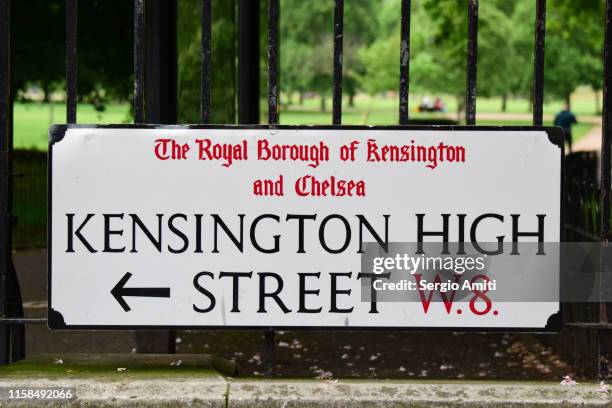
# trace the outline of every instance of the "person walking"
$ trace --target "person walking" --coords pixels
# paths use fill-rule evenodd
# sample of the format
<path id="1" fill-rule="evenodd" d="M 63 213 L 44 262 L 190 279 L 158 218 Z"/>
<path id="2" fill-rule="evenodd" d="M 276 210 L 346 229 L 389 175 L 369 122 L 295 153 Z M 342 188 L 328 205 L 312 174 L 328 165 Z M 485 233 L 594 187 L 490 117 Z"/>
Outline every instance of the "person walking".
<path id="1" fill-rule="evenodd" d="M 562 110 L 556 114 L 554 121 L 554 125 L 562 128 L 564 132 L 564 138 L 568 145 L 569 153 L 573 152 L 572 151 L 572 130 L 571 132 L 572 125 L 577 123 L 576 116 L 570 111 L 569 104 L 565 103 Z"/>

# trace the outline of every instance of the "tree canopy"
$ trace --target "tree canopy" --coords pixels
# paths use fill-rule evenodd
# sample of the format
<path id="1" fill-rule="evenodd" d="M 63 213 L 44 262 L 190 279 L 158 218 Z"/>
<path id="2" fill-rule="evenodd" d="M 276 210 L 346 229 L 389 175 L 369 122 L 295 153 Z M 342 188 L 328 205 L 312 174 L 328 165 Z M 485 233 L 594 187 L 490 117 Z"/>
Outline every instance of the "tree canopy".
<path id="1" fill-rule="evenodd" d="M 92 102 L 99 105 L 104 99 L 126 99 L 132 91 L 132 38 L 133 4 L 122 0 L 91 0 L 78 3 L 78 52 L 77 56 L 78 70 L 78 96 L 81 101 Z M 65 64 L 66 18 L 65 1 L 51 0 L 12 1 L 12 26 L 14 62 L 13 79 L 15 88 L 19 90 L 31 85 L 39 85 L 46 93 L 64 86 Z"/>
<path id="2" fill-rule="evenodd" d="M 509 96 L 530 97 L 532 91 L 535 2 L 528 0 L 509 1 L 503 0 L 480 1 L 478 44 L 478 94 L 482 96 Z M 413 0 L 410 55 L 410 90 L 455 95 L 461 101 L 465 85 L 467 29 L 467 2 L 463 0 Z M 567 98 L 579 85 L 590 85 L 596 90 L 602 87 L 603 2 L 583 0 L 569 3 L 562 0 L 548 1 L 545 55 L 545 96 Z M 379 37 L 373 42 L 363 47 L 360 54 L 365 70 L 361 83 L 362 90 L 371 93 L 397 89 L 399 70 L 400 0 L 384 0 L 377 19 Z"/>
<path id="3" fill-rule="evenodd" d="M 78 27 L 78 94 L 81 101 L 93 102 L 110 98 L 125 100 L 132 94 L 132 35 L 133 3 L 125 0 L 90 0 L 79 4 Z M 478 95 L 483 96 L 521 97 L 529 98 L 532 92 L 535 0 L 488 0 L 480 2 L 478 46 Z M 467 0 L 411 0 L 410 88 L 411 92 L 454 95 L 461 104 L 465 86 L 467 28 Z M 604 1 L 596 0 L 547 0 L 545 72 L 545 97 L 567 99 L 579 85 L 590 85 L 595 91 L 602 88 L 602 58 Z M 372 94 L 396 91 L 399 85 L 400 20 L 401 0 L 359 0 L 345 2 L 344 27 L 343 80 L 344 94 L 350 98 L 359 92 Z M 333 27 L 333 1 L 280 0 L 280 83 L 285 103 L 296 94 L 314 93 L 321 97 L 322 108 L 332 89 Z M 64 87 L 65 35 L 65 2 L 61 0 L 13 1 L 14 81 L 17 90 L 36 84 L 46 92 Z M 213 52 L 223 56 L 214 59 L 213 95 L 215 114 L 218 118 L 234 117 L 236 60 L 225 56 L 236 55 L 237 1 L 214 0 L 213 5 Z M 179 12 L 178 36 L 179 98 L 183 120 L 197 121 L 199 90 L 200 29 L 198 0 L 182 0 L 178 2 Z M 260 20 L 262 45 L 266 38 L 266 1 L 262 0 Z M 265 47 L 261 47 L 261 66 L 265 67 Z M 262 68 L 261 77 L 265 83 L 266 71 Z"/>

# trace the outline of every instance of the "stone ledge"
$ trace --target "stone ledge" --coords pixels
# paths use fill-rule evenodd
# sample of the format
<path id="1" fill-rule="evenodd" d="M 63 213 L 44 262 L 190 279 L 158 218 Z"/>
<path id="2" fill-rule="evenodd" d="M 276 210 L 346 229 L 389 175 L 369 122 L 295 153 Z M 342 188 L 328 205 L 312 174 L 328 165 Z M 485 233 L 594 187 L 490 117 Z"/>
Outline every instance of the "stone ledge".
<path id="1" fill-rule="evenodd" d="M 598 385 L 582 385 L 565 387 L 552 383 L 465 382 L 387 381 L 383 380 L 367 381 L 340 381 L 336 382 L 314 381 L 244 381 L 230 380 L 229 406 L 254 407 L 369 407 L 400 407 L 404 406 L 417 407 L 443 406 L 470 407 L 548 406 L 552 407 L 565 406 L 612 406 L 610 396 L 606 393 L 600 391 Z"/>
<path id="2" fill-rule="evenodd" d="M 68 379 L 42 379 L 28 380 L 6 379 L 0 378 L 0 387 L 75 387 L 76 399 L 69 401 L 46 401 L 33 403 L 22 401 L 6 403 L 0 399 L 0 406 L 15 407 L 30 407 L 34 406 L 55 407 L 167 407 L 187 406 L 196 407 L 227 407 L 227 399 L 228 383 L 221 377 L 208 377 L 204 379 L 179 377 L 172 379 L 127 379 L 108 381 L 104 378 L 100 379 L 93 378 L 83 379 L 72 378 Z"/>
<path id="3" fill-rule="evenodd" d="M 601 391 L 599 385 L 593 383 L 564 387 L 556 383 L 530 382 L 370 380 L 345 380 L 331 381 L 308 379 L 283 379 L 267 380 L 259 378 L 234 379 L 223 375 L 236 372 L 233 363 L 214 356 L 198 355 L 75 355 L 39 356 L 0 368 L 0 387 L 22 388 L 29 387 L 70 387 L 75 389 L 77 398 L 70 403 L 49 401 L 33 404 L 25 401 L 13 402 L 0 401 L 0 406 L 19 407 L 23 406 L 148 407 L 173 407 L 177 406 L 208 407 L 410 407 L 450 406 L 455 407 L 506 407 L 532 406 L 545 407 L 572 406 L 591 407 L 612 406 L 610 395 Z M 63 363 L 56 363 L 59 357 Z"/>
<path id="4" fill-rule="evenodd" d="M 113 381 L 102 381 L 93 378 L 83 379 L 0 379 L 0 387 L 75 387 L 77 398 L 69 404 L 49 401 L 34 406 L 137 407 L 174 407 L 179 406 L 202 407 L 358 407 L 430 407 L 437 406 L 460 407 L 572 407 L 593 407 L 612 406 L 609 395 L 600 391 L 598 385 L 591 384 L 568 387 L 547 383 L 463 383 L 387 381 L 383 380 L 363 381 L 342 381 L 331 383 L 319 380 L 239 380 L 216 377 L 193 378 L 179 377 L 173 378 L 126 379 Z M 11 407 L 26 407 L 34 404 L 25 402 L 5 404 Z M 0 401 L 0 405 L 4 406 L 6 401 Z"/>

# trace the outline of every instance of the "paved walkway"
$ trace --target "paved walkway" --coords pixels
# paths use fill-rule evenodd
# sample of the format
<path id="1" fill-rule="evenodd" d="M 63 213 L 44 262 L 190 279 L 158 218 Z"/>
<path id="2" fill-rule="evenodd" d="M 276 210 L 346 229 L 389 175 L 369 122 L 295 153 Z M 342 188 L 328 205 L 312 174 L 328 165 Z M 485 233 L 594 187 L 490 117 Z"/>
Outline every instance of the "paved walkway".
<path id="1" fill-rule="evenodd" d="M 601 149 L 602 126 L 600 125 L 594 127 L 584 136 L 577 142 L 573 146 L 573 151 L 600 151 Z"/>
<path id="2" fill-rule="evenodd" d="M 531 121 L 533 117 L 531 113 L 477 113 L 477 119 L 496 120 L 502 120 L 515 121 L 520 120 Z M 593 115 L 580 115 L 578 119 L 581 122 L 595 124 L 601 124 L 601 116 Z M 543 121 L 552 121 L 554 115 L 550 114 L 543 114 Z M 456 119 L 456 116 L 452 117 Z"/>
<path id="3" fill-rule="evenodd" d="M 579 119 L 582 122 L 596 125 L 585 135 L 573 145 L 573 151 L 601 151 L 601 137 L 602 135 L 601 116 L 585 116 L 581 115 Z M 522 114 L 516 113 L 502 114 L 500 113 L 477 113 L 477 119 L 500 120 L 531 120 L 533 116 L 529 113 Z M 551 121 L 554 115 L 548 114 L 543 116 L 544 121 Z"/>

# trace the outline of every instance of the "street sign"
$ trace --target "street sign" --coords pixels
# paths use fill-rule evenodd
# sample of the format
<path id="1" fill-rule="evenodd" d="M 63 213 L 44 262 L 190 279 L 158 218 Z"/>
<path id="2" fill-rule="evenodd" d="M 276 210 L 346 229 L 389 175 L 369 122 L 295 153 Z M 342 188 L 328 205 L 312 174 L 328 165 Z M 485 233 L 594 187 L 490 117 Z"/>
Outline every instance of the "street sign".
<path id="1" fill-rule="evenodd" d="M 416 285 L 415 301 L 389 302 L 368 297 L 376 277 L 362 268 L 368 241 L 385 248 L 391 243 L 435 241 L 483 243 L 520 241 L 557 242 L 561 240 L 563 139 L 558 129 L 538 127 L 386 127 L 144 126 L 119 125 L 99 126 L 63 125 L 50 128 L 49 171 L 49 324 L 52 329 L 245 328 L 413 329 L 418 328 L 554 330 L 559 322 L 559 300 L 526 301 L 497 301 L 490 284 L 471 298 L 441 298 L 438 286 Z M 528 276 L 523 287 L 530 286 L 539 276 Z M 413 272 L 407 278 L 422 281 L 422 276 Z M 473 305 L 484 300 L 485 310 Z M 440 304 L 430 304 L 431 299 L 440 297 Z M 547 284 L 558 287 L 554 277 Z M 457 271 L 452 279 L 462 280 Z"/>

